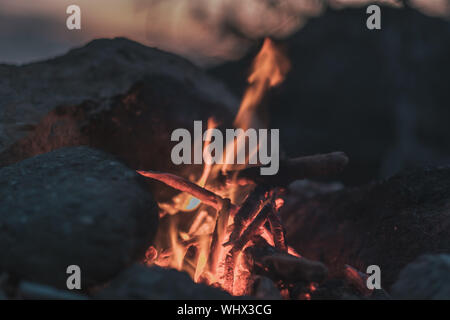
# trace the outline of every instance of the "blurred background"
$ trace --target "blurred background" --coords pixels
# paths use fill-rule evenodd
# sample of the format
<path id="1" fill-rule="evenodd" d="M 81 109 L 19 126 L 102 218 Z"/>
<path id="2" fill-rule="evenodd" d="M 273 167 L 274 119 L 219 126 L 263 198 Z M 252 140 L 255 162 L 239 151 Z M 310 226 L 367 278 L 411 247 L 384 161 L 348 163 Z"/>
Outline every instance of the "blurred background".
<path id="1" fill-rule="evenodd" d="M 124 37 L 183 56 L 224 83 L 238 98 L 242 96 L 251 62 L 265 37 L 272 37 L 284 46 L 292 64 L 292 68 L 285 82 L 269 94 L 264 103 L 270 111 L 271 128 L 280 128 L 282 146 L 289 157 L 339 150 L 349 153 L 351 164 L 344 176 L 344 182 L 350 186 L 389 176 L 408 167 L 450 164 L 450 0 L 372 1 L 382 5 L 382 30 L 373 31 L 366 29 L 366 8 L 370 1 L 363 0 L 95 0 L 58 0 L 0 0 L 0 64 L 24 64 L 57 56 L 97 38 Z M 80 5 L 82 15 L 82 30 L 69 31 L 66 27 L 66 7 L 71 4 Z"/>

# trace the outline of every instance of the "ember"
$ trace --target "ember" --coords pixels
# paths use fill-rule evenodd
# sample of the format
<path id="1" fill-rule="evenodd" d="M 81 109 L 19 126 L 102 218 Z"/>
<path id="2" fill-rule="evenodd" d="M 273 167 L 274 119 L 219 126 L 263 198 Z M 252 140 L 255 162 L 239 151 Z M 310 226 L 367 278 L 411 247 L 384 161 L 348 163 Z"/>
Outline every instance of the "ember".
<path id="1" fill-rule="evenodd" d="M 196 182 L 168 173 L 149 171 L 137 171 L 143 176 L 154 179 L 182 192 L 169 203 L 160 203 L 161 215 L 168 221 L 160 228 L 156 241 L 156 247 L 149 248 L 146 263 L 187 271 L 195 281 L 221 287 L 233 295 L 251 294 L 251 286 L 255 275 L 263 275 L 273 281 L 278 287 L 282 295 L 289 292 L 289 286 L 300 281 L 306 284 L 311 292 L 315 290 L 315 286 L 325 278 L 327 270 L 324 265 L 303 258 L 288 246 L 279 212 L 284 204 L 283 197 L 284 187 L 295 179 L 322 177 L 340 172 L 347 165 L 348 158 L 342 152 L 292 159 L 283 159 L 280 163 L 280 170 L 276 176 L 262 176 L 259 171 L 266 163 L 251 162 L 252 156 L 268 146 L 254 144 L 248 151 L 245 160 L 234 166 L 235 155 L 243 154 L 239 142 L 249 137 L 241 137 L 248 128 L 262 128 L 267 125 L 258 117 L 257 110 L 265 92 L 270 88 L 281 83 L 289 68 L 289 62 L 282 52 L 270 39 L 266 39 L 254 62 L 247 89 L 234 123 L 241 133 L 226 143 L 226 155 L 224 161 L 217 164 L 207 160 L 201 178 Z M 211 120 L 207 127 L 214 128 L 216 122 Z M 206 131 L 204 136 L 210 136 L 204 141 L 211 142 L 211 135 Z M 304 298 L 308 299 L 311 295 L 305 291 Z M 208 144 L 204 144 L 203 151 L 208 148 Z"/>

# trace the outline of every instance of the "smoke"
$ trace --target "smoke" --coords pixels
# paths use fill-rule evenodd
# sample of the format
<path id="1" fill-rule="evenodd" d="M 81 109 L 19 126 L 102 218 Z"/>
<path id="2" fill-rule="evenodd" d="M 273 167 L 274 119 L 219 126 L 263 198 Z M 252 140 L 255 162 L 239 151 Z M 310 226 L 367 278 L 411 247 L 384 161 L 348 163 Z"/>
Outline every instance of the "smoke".
<path id="1" fill-rule="evenodd" d="M 300 29 L 310 17 L 317 16 L 321 14 L 325 7 L 324 0 L 185 0 L 136 0 L 137 9 L 140 13 L 143 9 L 147 11 L 147 39 L 153 44 L 168 50 L 182 54 L 198 62 L 213 62 L 225 59 L 238 59 L 255 40 L 269 36 L 273 38 L 283 38 Z"/>
<path id="2" fill-rule="evenodd" d="M 403 1 L 397 0 L 216 0 L 64 0 L 57 1 L 49 0 L 31 1 L 27 0 L 0 0 L 0 62 L 23 63 L 60 54 L 75 46 L 79 46 L 90 39 L 122 36 L 169 51 L 182 55 L 199 64 L 210 64 L 241 57 L 257 40 L 268 36 L 277 39 L 287 37 L 304 26 L 310 18 L 321 15 L 327 7 L 340 8 L 348 6 L 363 6 L 373 2 L 399 7 Z M 425 13 L 434 16 L 450 17 L 450 0 L 403 0 Z M 66 8 L 68 4 L 79 4 L 82 10 L 82 32 L 70 32 L 65 28 Z"/>
<path id="3" fill-rule="evenodd" d="M 136 10 L 147 14 L 146 31 L 149 44 L 183 55 L 200 64 L 216 63 L 225 60 L 239 59 L 257 39 L 268 37 L 278 39 L 287 37 L 297 31 L 312 17 L 319 16 L 327 6 L 334 8 L 340 8 L 350 6 L 362 6 L 372 2 L 395 7 L 403 7 L 403 0 L 276 0 L 136 0 Z M 428 14 L 450 16 L 450 0 L 406 0 L 413 6 Z"/>

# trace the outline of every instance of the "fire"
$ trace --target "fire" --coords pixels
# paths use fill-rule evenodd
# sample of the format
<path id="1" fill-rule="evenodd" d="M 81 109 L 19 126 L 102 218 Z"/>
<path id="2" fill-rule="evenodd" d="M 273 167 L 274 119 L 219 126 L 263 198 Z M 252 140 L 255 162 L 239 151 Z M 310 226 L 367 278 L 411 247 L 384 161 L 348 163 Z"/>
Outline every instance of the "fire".
<path id="1" fill-rule="evenodd" d="M 256 123 L 259 120 L 255 113 L 266 91 L 270 88 L 278 85 L 283 81 L 286 74 L 290 68 L 290 63 L 283 53 L 270 38 L 266 38 L 260 51 L 254 60 L 251 73 L 248 79 L 249 86 L 245 93 L 241 103 L 240 108 L 234 122 L 234 125 L 245 130 L 250 127 L 257 127 L 261 124 Z"/>
<path id="2" fill-rule="evenodd" d="M 188 272 L 195 282 L 204 282 L 210 285 L 220 286 L 235 295 L 245 294 L 249 275 L 242 260 L 241 253 L 246 247 L 248 243 L 238 244 L 229 231 L 234 227 L 235 236 L 245 236 L 245 229 L 255 222 L 249 221 L 243 223 L 241 230 L 237 232 L 233 217 L 239 207 L 235 203 L 241 204 L 254 186 L 233 184 L 228 186 L 217 182 L 220 173 L 231 168 L 224 165 L 215 165 L 205 164 L 200 179 L 196 181 L 196 185 L 200 188 L 204 187 L 219 196 L 210 199 L 201 201 L 196 197 L 185 192 L 179 194 L 169 203 L 159 203 L 160 207 L 168 221 L 166 226 L 159 231 L 155 244 L 155 248 L 150 248 L 147 256 L 151 256 L 147 263 L 173 268 Z M 237 115 L 234 122 L 235 127 L 245 130 L 249 128 L 259 128 L 263 125 L 256 112 L 266 91 L 282 82 L 290 67 L 289 61 L 273 41 L 267 38 L 258 54 L 254 60 L 248 81 L 249 85 L 244 95 Z M 266 192 L 265 200 L 260 203 L 259 208 L 261 212 L 265 206 L 272 205 L 276 213 L 283 204 L 283 200 L 274 194 Z M 274 245 L 274 236 L 260 225 L 255 224 L 254 228 L 260 229 L 260 234 L 270 245 Z M 168 183 L 177 184 L 181 189 L 185 187 L 185 182 L 174 179 L 169 183 L 156 173 L 152 174 L 139 172 L 144 175 Z M 219 124 L 211 118 L 208 122 L 208 128 L 216 128 Z M 226 148 L 236 148 L 236 139 L 233 145 L 227 145 Z M 258 151 L 249 149 L 249 154 Z M 290 247 L 289 252 L 296 254 Z M 203 151 L 208 146 L 204 144 Z"/>

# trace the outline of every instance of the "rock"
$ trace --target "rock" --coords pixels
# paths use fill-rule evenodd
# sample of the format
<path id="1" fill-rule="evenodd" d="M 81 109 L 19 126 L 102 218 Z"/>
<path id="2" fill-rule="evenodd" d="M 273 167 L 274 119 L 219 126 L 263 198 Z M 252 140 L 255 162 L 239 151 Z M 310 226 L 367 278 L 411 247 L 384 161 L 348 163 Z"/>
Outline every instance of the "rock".
<path id="1" fill-rule="evenodd" d="M 131 87 L 146 77 L 155 79 L 145 87 L 149 96 L 153 95 L 156 100 L 147 107 L 153 110 L 163 110 L 170 107 L 172 103 L 185 106 L 176 110 L 180 118 L 185 117 L 189 118 L 192 106 L 201 102 L 213 108 L 217 106 L 229 110 L 237 108 L 238 102 L 220 83 L 207 75 L 199 68 L 181 57 L 122 38 L 94 40 L 84 47 L 72 50 L 65 55 L 45 61 L 19 66 L 0 65 L 0 152 L 3 152 L 17 142 L 31 134 L 44 135 L 51 135 L 50 141 L 28 141 L 35 150 L 41 149 L 45 152 L 57 146 L 77 145 L 84 141 L 80 135 L 81 128 L 74 125 L 93 118 L 86 119 L 87 114 L 109 109 L 113 98 L 129 91 Z M 35 128 L 39 124 L 41 130 L 44 125 L 52 132 L 42 133 L 34 133 Z M 43 117 L 58 107 L 62 107 L 49 115 L 43 121 Z M 133 117 L 135 110 L 131 109 L 128 116 Z M 151 138 L 150 131 L 147 131 L 147 138 Z M 0 166 L 11 162 L 0 162 Z M 24 159 L 16 156 L 15 161 Z M 158 83 L 159 76 L 164 80 Z M 116 119 L 109 119 L 110 123 Z"/>
<path id="2" fill-rule="evenodd" d="M 24 281 L 20 283 L 17 289 L 17 295 L 21 298 L 27 300 L 86 300 L 90 299 L 87 296 L 65 290 L 59 290 L 52 287 L 29 282 Z"/>
<path id="3" fill-rule="evenodd" d="M 439 255 L 428 255 L 422 256 L 406 266 L 400 273 L 399 277 L 392 287 L 392 294 L 395 299 L 417 299 L 450 300 L 450 255 L 446 254 L 441 254 Z"/>
<path id="4" fill-rule="evenodd" d="M 419 256 L 425 254 L 450 253 L 450 167 L 439 167 L 408 171 L 381 182 L 357 188 L 350 188 L 309 198 L 304 197 L 299 200 L 288 199 L 281 213 L 286 232 L 287 243 L 295 248 L 303 257 L 323 262 L 329 269 L 331 277 L 342 274 L 345 264 L 351 265 L 364 273 L 369 265 L 379 265 L 381 270 L 381 285 L 387 292 L 397 278 L 400 270 Z"/>
<path id="5" fill-rule="evenodd" d="M 143 265 L 134 265 L 123 272 L 104 289 L 98 292 L 96 296 L 99 299 L 124 299 L 157 300 L 208 300 L 231 299 L 232 297 L 227 293 L 219 289 L 203 284 L 195 284 L 187 274 L 173 269 L 166 269 L 155 266 L 153 267 L 147 267 Z"/>
<path id="6" fill-rule="evenodd" d="M 163 171 L 179 174 L 187 178 L 192 174 L 201 174 L 202 165 L 175 165 L 171 160 L 171 151 L 177 142 L 171 142 L 171 133 L 178 128 L 184 128 L 193 131 L 194 120 L 202 120 L 206 130 L 208 117 L 215 117 L 225 125 L 232 122 L 232 113 L 222 104 L 214 103 L 196 90 L 193 84 L 179 81 L 167 76 L 156 75 L 146 77 L 130 89 L 126 94 L 117 96 L 109 101 L 86 101 L 78 105 L 59 106 L 48 113 L 25 138 L 20 139 L 0 154 L 0 166 L 13 163 L 43 153 L 67 146 L 87 145 L 107 152 L 119 158 L 132 169 Z M 175 195 L 172 189 L 150 181 L 154 194 L 161 202 Z M 105 104 L 108 108 L 101 108 Z"/>
<path id="7" fill-rule="evenodd" d="M 129 265 L 141 259 L 151 243 L 156 232 L 158 221 L 157 207 L 150 194 L 141 185 L 141 177 L 110 155 L 87 147 L 76 147 L 61 149 L 31 158 L 10 166 L 0 169 L 0 252 L 0 269 L 20 278 L 41 284 L 47 284 L 59 288 L 66 288 L 67 275 L 66 270 L 69 265 L 78 265 L 81 269 L 81 277 L 82 289 L 107 281 Z"/>
<path id="8" fill-rule="evenodd" d="M 430 17 L 411 9 L 382 8 L 382 32 L 370 32 L 365 26 L 366 6 L 336 10 L 327 9 L 322 16 L 312 19 L 300 30 L 282 42 L 292 62 L 292 67 L 285 80 L 279 87 L 271 90 L 264 104 L 268 106 L 272 128 L 280 128 L 280 143 L 287 154 L 292 157 L 338 150 L 344 150 L 351 160 L 351 164 L 341 177 L 346 185 L 358 185 L 380 178 L 387 177 L 409 167 L 428 165 L 442 165 L 449 162 L 450 119 L 450 92 L 447 85 L 450 81 L 450 41 L 441 41 L 450 38 L 450 21 L 434 17 Z M 226 83 L 234 94 L 241 96 L 247 85 L 246 79 L 253 59 L 259 48 L 255 48 L 245 59 L 226 63 L 210 70 L 211 74 Z"/>
<path id="9" fill-rule="evenodd" d="M 271 279 L 263 276 L 255 276 L 252 280 L 252 289 L 251 294 L 255 299 L 266 300 L 281 300 L 282 298 L 279 290 Z"/>

